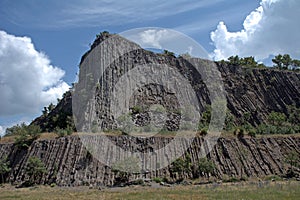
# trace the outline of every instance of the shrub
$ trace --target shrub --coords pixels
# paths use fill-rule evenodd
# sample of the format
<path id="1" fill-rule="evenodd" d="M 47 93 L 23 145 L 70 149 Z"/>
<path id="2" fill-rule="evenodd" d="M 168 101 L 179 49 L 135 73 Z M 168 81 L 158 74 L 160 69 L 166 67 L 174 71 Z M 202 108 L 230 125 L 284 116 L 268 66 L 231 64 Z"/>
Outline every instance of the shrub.
<path id="1" fill-rule="evenodd" d="M 282 123 L 286 121 L 286 117 L 285 114 L 277 112 L 272 111 L 269 115 L 268 117 L 268 121 L 273 125 L 275 126 L 278 125 L 278 126 L 282 125 Z"/>
<path id="2" fill-rule="evenodd" d="M 133 114 L 143 113 L 141 112 L 143 112 L 143 108 L 140 106 L 137 105 L 133 107 L 132 106 L 131 110 Z"/>
<path id="3" fill-rule="evenodd" d="M 256 131 L 253 129 L 251 129 L 248 133 L 249 136 L 252 137 L 256 137 Z"/>
<path id="4" fill-rule="evenodd" d="M 199 135 L 203 137 L 207 135 L 208 133 L 208 129 L 206 128 L 204 128 L 200 130 Z"/>
<path id="5" fill-rule="evenodd" d="M 179 179 L 182 179 L 183 175 L 185 172 L 188 173 L 192 171 L 192 165 L 191 158 L 189 154 L 188 154 L 184 157 L 186 158 L 179 158 L 172 162 L 171 171 L 179 174 Z"/>
<path id="6" fill-rule="evenodd" d="M 269 181 L 281 181 L 282 179 L 283 178 L 277 175 L 269 175 L 271 176 L 266 176 L 264 179 L 264 180 Z"/>
<path id="7" fill-rule="evenodd" d="M 56 184 L 55 183 L 51 183 L 50 186 L 51 187 L 56 187 Z"/>
<path id="8" fill-rule="evenodd" d="M 157 183 L 159 183 L 163 182 L 163 179 L 159 177 L 155 177 L 151 180 Z"/>
<path id="9" fill-rule="evenodd" d="M 28 160 L 27 165 L 25 169 L 26 174 L 29 176 L 29 180 L 28 185 L 32 185 L 38 183 L 38 178 L 41 178 L 44 173 L 46 173 L 46 169 L 44 163 L 37 157 L 30 157 Z"/>
<path id="10" fill-rule="evenodd" d="M 64 129 L 58 128 L 56 128 L 54 132 L 59 136 L 57 137 L 63 137 L 69 135 L 71 135 L 73 133 L 73 129 L 69 126 L 68 127 Z"/>
<path id="11" fill-rule="evenodd" d="M 207 159 L 208 158 L 201 158 L 198 163 L 198 168 L 200 176 L 205 175 L 208 177 L 208 181 L 209 179 L 209 174 L 213 172 L 215 169 L 215 165 L 212 161 Z"/>
<path id="12" fill-rule="evenodd" d="M 8 173 L 9 173 L 11 169 L 9 166 L 10 164 L 8 160 L 7 161 L 7 157 L 3 157 L 5 158 L 0 159 L 0 172 L 1 178 L 0 183 L 5 183 L 6 179 L 7 172 Z"/>
<path id="13" fill-rule="evenodd" d="M 235 135 L 239 138 L 243 138 L 244 136 L 245 131 L 244 130 L 243 128 L 236 128 L 234 132 L 234 136 Z"/>
<path id="14" fill-rule="evenodd" d="M 163 55 L 174 57 L 175 57 L 175 53 L 167 50 L 164 50 Z"/>
<path id="15" fill-rule="evenodd" d="M 239 179 L 235 177 L 232 177 L 228 179 L 224 179 L 223 182 L 239 182 Z"/>
<path id="16" fill-rule="evenodd" d="M 24 123 L 23 123 L 20 125 L 18 124 L 6 130 L 6 135 L 9 136 L 16 136 L 15 142 L 17 146 L 21 147 L 22 148 L 28 148 L 34 140 L 35 140 L 39 138 L 41 134 L 41 130 L 39 126 L 35 125 L 28 125 L 28 126 Z"/>

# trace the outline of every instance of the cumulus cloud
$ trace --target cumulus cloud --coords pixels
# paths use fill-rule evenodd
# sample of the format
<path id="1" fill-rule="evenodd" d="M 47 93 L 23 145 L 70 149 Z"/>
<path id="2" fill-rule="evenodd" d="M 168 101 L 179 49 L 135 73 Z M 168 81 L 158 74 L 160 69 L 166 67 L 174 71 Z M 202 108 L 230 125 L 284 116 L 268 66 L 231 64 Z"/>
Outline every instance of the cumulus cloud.
<path id="1" fill-rule="evenodd" d="M 300 47 L 300 34 L 299 36 L 300 29 L 298 20 L 300 17 L 299 6 L 300 8 L 300 1 L 296 0 L 262 0 L 259 7 L 248 15 L 244 21 L 242 31 L 230 32 L 224 22 L 220 22 L 215 31 L 211 32 L 211 39 L 215 47 L 212 57 L 216 60 L 225 59 L 232 55 L 247 56 L 255 56 L 259 61 L 267 58 L 271 55 L 276 55 L 280 53 L 286 53 L 299 58 L 300 52 L 299 45 Z"/>
<path id="2" fill-rule="evenodd" d="M 163 50 L 165 49 L 173 52 L 178 55 L 188 53 L 193 56 L 198 57 L 204 58 L 208 58 L 208 54 L 202 46 L 194 40 L 188 36 L 180 32 L 171 29 L 159 28 L 153 28 L 141 28 L 133 29 L 120 33 L 120 35 L 138 44 L 143 48 L 150 49 L 158 49 Z"/>
<path id="3" fill-rule="evenodd" d="M 166 37 L 171 35 L 172 33 L 166 29 L 157 30 L 153 29 L 148 29 L 150 30 L 146 30 L 140 33 L 140 37 L 141 41 L 143 44 L 143 46 L 148 46 L 160 49 L 162 48 L 161 44 L 165 39 Z"/>
<path id="4" fill-rule="evenodd" d="M 34 46 L 30 38 L 26 37 L 18 37 L 7 33 L 3 31 L 0 31 L 0 91 L 1 95 L 0 108 L 0 117 L 5 117 L 17 115 L 27 115 L 38 114 L 43 106 L 45 106 L 52 102 L 56 104 L 56 99 L 61 96 L 69 88 L 68 84 L 63 81 L 62 78 L 65 72 L 59 68 L 51 65 L 49 58 L 43 53 L 37 51 Z"/>
<path id="5" fill-rule="evenodd" d="M 0 136 L 3 136 L 5 132 L 5 128 L 1 126 L 0 127 Z"/>

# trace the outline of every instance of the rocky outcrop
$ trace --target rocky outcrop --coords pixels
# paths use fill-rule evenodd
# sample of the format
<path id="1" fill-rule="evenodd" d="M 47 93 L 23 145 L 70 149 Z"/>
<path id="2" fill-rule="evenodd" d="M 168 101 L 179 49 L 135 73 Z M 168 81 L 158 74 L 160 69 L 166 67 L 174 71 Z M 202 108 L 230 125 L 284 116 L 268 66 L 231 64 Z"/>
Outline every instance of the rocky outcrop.
<path id="1" fill-rule="evenodd" d="M 111 168 L 106 166 L 93 157 L 88 151 L 77 136 L 70 136 L 62 138 L 49 140 L 36 141 L 27 149 L 21 149 L 13 144 L 0 144 L 0 158 L 8 157 L 12 169 L 8 177 L 11 182 L 16 183 L 24 182 L 28 178 L 25 173 L 25 168 L 29 157 L 35 156 L 41 159 L 46 167 L 47 171 L 40 179 L 40 183 L 48 184 L 53 183 L 63 186 L 77 186 L 82 185 L 105 186 L 113 186 L 116 182 L 116 175 Z M 218 179 L 230 178 L 253 177 L 263 177 L 269 175 L 285 175 L 290 165 L 285 161 L 287 156 L 291 151 L 300 154 L 300 137 L 286 137 L 246 138 L 219 138 L 217 143 L 207 155 L 208 159 L 212 160 L 216 167 L 214 171 L 213 176 Z M 117 144 L 122 144 L 124 148 L 130 149 L 133 151 L 137 150 L 150 151 L 154 148 L 160 148 L 171 140 L 171 138 L 161 137 L 153 137 L 142 140 L 139 139 L 134 145 L 132 142 L 132 137 L 126 136 L 107 136 Z M 169 166 L 162 169 L 132 175 L 130 179 L 142 178 L 165 177 L 171 180 L 177 178 Z M 202 147 L 207 148 L 203 138 L 197 136 L 187 151 L 191 158 L 192 163 L 196 165 L 201 157 L 200 152 Z M 175 153 L 179 150 L 176 148 L 170 150 L 170 154 Z M 191 177 L 191 174 L 186 173 L 185 177 Z M 89 138 L 95 136 L 85 136 Z M 298 158 L 298 165 L 300 161 Z"/>
<path id="2" fill-rule="evenodd" d="M 53 131 L 57 128 L 65 128 L 69 126 L 71 126 L 74 130 L 75 132 L 75 126 L 73 122 L 72 109 L 72 99 L 71 92 L 69 91 L 64 94 L 62 99 L 59 102 L 54 108 L 54 109 L 49 111 L 49 113 L 44 114 L 37 118 L 33 120 L 32 124 L 38 125 L 41 129 L 41 130 L 45 132 L 49 132 Z"/>
<path id="3" fill-rule="evenodd" d="M 93 106 L 95 114 L 93 121 L 102 128 L 107 129 L 111 129 L 116 127 L 115 119 L 107 111 L 111 102 L 110 96 L 113 88 L 122 77 L 129 71 L 140 65 L 165 65 L 170 67 L 179 71 L 186 80 L 188 80 L 196 94 L 199 102 L 200 113 L 203 112 L 206 104 L 211 104 L 209 95 L 211 95 L 204 81 L 205 78 L 195 70 L 194 65 L 199 65 L 199 69 L 209 69 L 209 65 L 215 65 L 219 71 L 226 91 L 227 106 L 234 117 L 234 123 L 237 124 L 247 121 L 254 126 L 265 123 L 268 115 L 272 111 L 284 113 L 289 116 L 289 106 L 293 105 L 300 108 L 300 73 L 287 71 L 281 71 L 273 69 L 259 69 L 247 68 L 240 66 L 232 66 L 225 63 L 213 62 L 199 59 L 193 64 L 187 60 L 181 57 L 177 58 L 173 56 L 153 53 L 142 49 L 137 45 L 119 36 L 115 36 L 115 45 L 119 47 L 114 51 L 113 48 L 104 49 L 100 47 L 102 43 L 112 36 L 108 34 L 104 34 L 96 39 L 91 49 L 82 57 L 79 78 L 78 90 L 95 90 L 94 86 L 98 84 L 94 97 L 85 97 L 86 98 L 94 99 Z M 173 94 L 158 85 L 153 84 L 140 88 L 135 92 L 130 105 L 131 109 L 135 107 L 140 107 L 144 112 L 135 114 L 134 119 L 140 118 L 135 121 L 136 125 L 142 126 L 147 124 L 148 116 L 147 111 L 151 104 L 160 104 L 170 110 L 176 110 L 178 106 L 178 101 Z M 46 116 L 42 116 L 34 120 L 33 123 L 39 125 L 45 131 L 51 131 L 57 126 L 63 129 L 66 123 L 58 124 L 58 122 L 65 122 L 66 115 L 72 117 L 72 97 L 68 94 L 56 108 Z M 176 112 L 169 112 L 167 116 L 171 119 L 167 121 L 166 128 L 170 130 L 174 130 L 178 129 L 178 122 L 180 118 Z M 78 113 L 86 113 L 87 107 L 78 108 Z M 121 55 L 121 57 L 112 58 L 108 55 Z M 83 114 L 76 118 L 79 123 L 81 117 L 86 116 Z M 94 75 L 101 72 L 103 71 L 103 76 L 99 79 L 100 75 Z M 104 66 L 111 61 L 109 65 L 104 71 Z M 80 98 L 84 98 L 85 94 L 80 94 Z M 53 123 L 53 118 L 58 121 Z M 126 52 L 129 48 L 130 52 Z M 247 117 L 243 116 L 247 113 Z"/>

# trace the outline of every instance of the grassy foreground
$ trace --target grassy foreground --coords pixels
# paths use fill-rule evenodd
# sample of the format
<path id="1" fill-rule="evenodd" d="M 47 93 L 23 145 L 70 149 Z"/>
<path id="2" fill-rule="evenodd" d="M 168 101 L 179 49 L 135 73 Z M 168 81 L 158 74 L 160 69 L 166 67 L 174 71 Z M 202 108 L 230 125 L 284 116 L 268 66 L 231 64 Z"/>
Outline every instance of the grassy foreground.
<path id="1" fill-rule="evenodd" d="M 38 186 L 39 187 L 15 189 L 13 186 L 6 186 L 0 189 L 0 200 L 11 199 L 26 199 L 30 200 L 39 199 L 51 200 L 76 199 L 131 199 L 135 200 L 146 199 L 198 199 L 249 199 L 253 199 L 257 200 L 262 199 L 299 199 L 300 195 L 300 182 L 267 182 L 263 183 L 257 182 L 243 182 L 245 183 L 223 184 L 217 184 L 194 186 L 180 186 L 164 187 L 160 186 L 154 187 L 144 186 L 139 186 L 120 188 L 109 188 L 101 190 L 93 189 L 89 189 L 86 187 L 78 187 L 70 188 Z"/>

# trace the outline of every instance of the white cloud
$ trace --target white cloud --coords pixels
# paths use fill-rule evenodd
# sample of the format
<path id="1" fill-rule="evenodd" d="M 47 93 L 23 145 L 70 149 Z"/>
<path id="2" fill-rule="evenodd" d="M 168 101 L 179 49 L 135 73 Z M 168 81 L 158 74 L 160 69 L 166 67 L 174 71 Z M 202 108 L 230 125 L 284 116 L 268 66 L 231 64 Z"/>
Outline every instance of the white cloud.
<path id="1" fill-rule="evenodd" d="M 5 128 L 1 126 L 0 127 L 0 137 L 4 135 L 5 133 Z"/>
<path id="2" fill-rule="evenodd" d="M 140 33 L 140 37 L 142 42 L 143 42 L 143 46 L 148 46 L 160 49 L 162 48 L 161 43 L 165 38 L 166 37 L 170 34 L 168 30 L 164 29 L 160 30 L 148 29 L 150 30 L 146 30 Z"/>
<path id="3" fill-rule="evenodd" d="M 62 95 L 69 87 L 62 79 L 65 72 L 59 68 L 55 67 L 50 64 L 50 61 L 45 54 L 37 51 L 34 46 L 30 38 L 26 37 L 19 37 L 8 34 L 4 31 L 0 31 L 0 92 L 1 96 L 0 107 L 0 117 L 5 117 L 17 115 L 31 115 L 40 113 L 42 107 L 47 105 L 51 102 L 56 103 L 56 99 Z"/>
<path id="4" fill-rule="evenodd" d="M 208 58 L 208 54 L 202 46 L 194 40 L 188 36 L 180 32 L 170 29 L 161 28 L 157 28 L 152 27 L 148 28 L 144 27 L 146 28 L 142 28 L 132 29 L 118 34 L 138 44 L 145 49 L 155 49 L 168 50 L 173 52 L 178 55 L 188 53 L 193 56 L 197 57 Z"/>
<path id="5" fill-rule="evenodd" d="M 259 7 L 248 15 L 244 21 L 243 26 L 243 30 L 236 32 L 229 32 L 224 22 L 220 22 L 215 31 L 211 32 L 211 39 L 215 47 L 212 57 L 216 60 L 225 59 L 232 55 L 247 56 L 255 56 L 257 59 L 262 60 L 267 58 L 271 55 L 275 55 L 281 53 L 287 53 L 299 58 L 300 52 L 299 45 L 300 47 L 300 28 L 298 20 L 300 17 L 299 7 L 300 9 L 300 1 L 296 0 L 262 0 Z"/>

